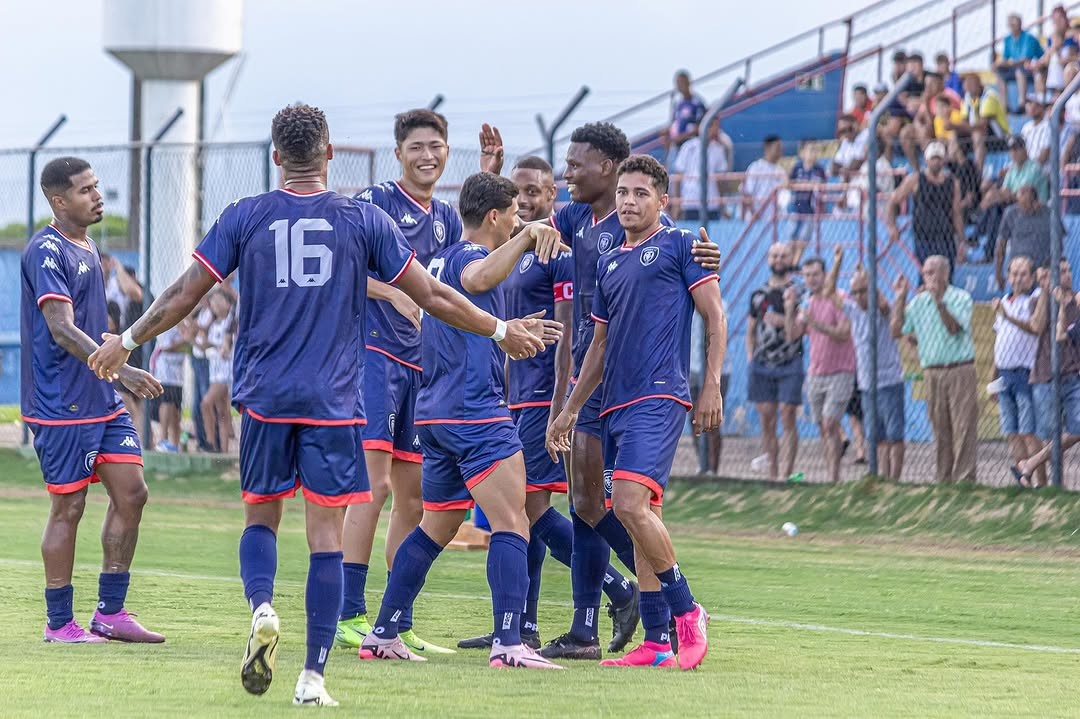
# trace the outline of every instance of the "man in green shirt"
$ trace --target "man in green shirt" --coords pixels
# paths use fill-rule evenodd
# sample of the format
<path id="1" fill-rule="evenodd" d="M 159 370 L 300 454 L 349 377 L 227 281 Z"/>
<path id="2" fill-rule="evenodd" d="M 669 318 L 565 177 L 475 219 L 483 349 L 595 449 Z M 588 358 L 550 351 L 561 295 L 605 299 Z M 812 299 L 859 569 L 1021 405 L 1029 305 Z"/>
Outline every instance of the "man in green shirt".
<path id="1" fill-rule="evenodd" d="M 984 182 L 980 207 L 984 212 L 975 233 L 975 237 L 986 237 L 985 258 L 989 259 L 994 257 L 1002 216 L 1007 207 L 1016 202 L 1018 193 L 1021 187 L 1029 185 L 1035 189 L 1039 203 L 1045 204 L 1049 198 L 1049 181 L 1042 165 L 1029 156 L 1024 139 L 1018 135 L 1012 135 L 1006 140 L 1011 164 L 1002 173 L 998 183 L 991 179 Z"/>
<path id="2" fill-rule="evenodd" d="M 920 363 L 927 381 L 928 410 L 936 441 L 936 482 L 974 482 L 976 469 L 977 409 L 977 382 L 971 326 L 973 300 L 968 292 L 951 285 L 948 259 L 938 254 L 925 259 L 922 269 L 923 287 L 908 304 L 907 299 L 909 284 L 905 276 L 900 276 L 894 285 L 896 297 L 890 324 L 891 333 L 896 339 L 906 335 L 916 340 Z"/>

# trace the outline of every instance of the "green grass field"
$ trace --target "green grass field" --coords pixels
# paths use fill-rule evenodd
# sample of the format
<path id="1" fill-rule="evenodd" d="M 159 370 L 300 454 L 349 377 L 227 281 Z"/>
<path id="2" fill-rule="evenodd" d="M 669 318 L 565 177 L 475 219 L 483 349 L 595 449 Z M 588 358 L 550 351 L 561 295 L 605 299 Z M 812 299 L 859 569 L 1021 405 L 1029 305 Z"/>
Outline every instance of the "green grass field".
<path id="1" fill-rule="evenodd" d="M 912 488 L 866 482 L 842 487 L 765 487 L 753 484 L 673 485 L 666 507 L 682 565 L 699 599 L 713 612 L 711 653 L 699 671 L 611 670 L 577 663 L 561 674 L 488 670 L 483 652 L 470 652 L 415 665 L 362 662 L 342 651 L 328 665 L 328 686 L 345 713 L 385 717 L 468 716 L 546 717 L 909 716 L 1075 716 L 1080 657 L 1078 536 L 1069 519 L 1080 516 L 1080 497 L 967 489 Z M 146 624 L 168 635 L 165 646 L 60 646 L 41 643 L 44 614 L 38 543 L 48 504 L 35 463 L 0 451 L 0 611 L 5 629 L 0 638 L 4 688 L 0 716 L 274 717 L 294 715 L 290 694 L 303 658 L 303 596 L 306 555 L 299 504 L 291 507 L 282 526 L 277 604 L 284 625 L 277 678 L 267 696 L 248 697 L 239 686 L 238 667 L 249 619 L 237 574 L 236 545 L 242 526 L 236 482 L 207 477 L 150 480 L 152 498 L 146 514 L 128 604 Z M 447 552 L 436 564 L 415 612 L 421 634 L 444 645 L 491 628 L 483 553 Z M 97 531 L 105 506 L 103 490 L 94 488 L 80 539 L 75 583 L 77 615 L 85 623 L 96 599 Z M 540 629 L 546 638 L 564 630 L 570 614 L 568 570 L 549 560 L 544 582 Z M 790 539 L 777 530 L 785 519 L 799 523 L 802 532 Z M 377 602 L 382 583 L 377 578 L 369 601 Z"/>

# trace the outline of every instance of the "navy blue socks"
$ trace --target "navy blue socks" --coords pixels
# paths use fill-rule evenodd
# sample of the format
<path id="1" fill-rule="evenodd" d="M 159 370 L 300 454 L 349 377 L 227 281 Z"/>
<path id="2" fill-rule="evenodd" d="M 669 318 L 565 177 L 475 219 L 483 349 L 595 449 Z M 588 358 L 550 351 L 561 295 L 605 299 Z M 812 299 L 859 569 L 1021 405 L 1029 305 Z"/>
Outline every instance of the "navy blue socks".
<path id="1" fill-rule="evenodd" d="M 366 581 L 369 568 L 367 564 L 355 563 L 343 563 L 343 576 L 344 580 L 343 603 L 340 617 L 342 621 L 354 618 L 367 612 L 365 590 L 366 592 Z"/>
<path id="2" fill-rule="evenodd" d="M 304 668 L 324 675 L 326 661 L 334 641 L 337 622 L 341 612 L 343 583 L 342 552 L 322 552 L 310 554 L 305 600 L 307 615 L 307 652 Z"/>
<path id="3" fill-rule="evenodd" d="M 512 532 L 492 532 L 488 551 L 487 575 L 492 597 L 494 620 L 494 641 L 505 646 L 521 644 L 520 627 L 521 615 L 529 589 L 528 560 L 528 544 L 523 537 Z"/>
<path id="4" fill-rule="evenodd" d="M 240 574 L 243 581 L 245 594 L 252 611 L 263 603 L 272 601 L 277 564 L 276 536 L 270 528 L 264 525 L 251 525 L 245 529 L 240 540 L 239 551 Z"/>

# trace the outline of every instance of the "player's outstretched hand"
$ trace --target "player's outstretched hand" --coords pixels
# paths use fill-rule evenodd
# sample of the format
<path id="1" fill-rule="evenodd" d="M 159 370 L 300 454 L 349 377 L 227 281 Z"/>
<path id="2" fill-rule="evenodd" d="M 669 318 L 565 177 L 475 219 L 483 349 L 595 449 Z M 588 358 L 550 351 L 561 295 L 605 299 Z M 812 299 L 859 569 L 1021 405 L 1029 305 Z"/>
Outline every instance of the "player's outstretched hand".
<path id="1" fill-rule="evenodd" d="M 151 374 L 141 369 L 124 364 L 118 371 L 119 381 L 136 396 L 143 399 L 153 399 L 163 394 L 163 388 L 159 381 Z"/>
<path id="2" fill-rule="evenodd" d="M 545 444 L 549 455 L 556 464 L 560 463 L 559 453 L 570 451 L 570 433 L 577 419 L 577 413 L 570 413 L 565 409 L 548 425 Z"/>
<path id="3" fill-rule="evenodd" d="M 718 245 L 710 241 L 707 231 L 705 227 L 700 227 L 699 232 L 700 240 L 695 241 L 691 251 L 695 261 L 705 269 L 715 271 L 720 270 L 720 261 L 721 255 Z"/>
<path id="4" fill-rule="evenodd" d="M 512 359 L 517 360 L 535 356 L 537 352 L 544 351 L 546 346 L 557 343 L 562 335 L 562 324 L 553 320 L 541 319 L 546 311 L 542 310 L 520 319 L 507 320 L 507 333 L 505 337 L 499 344 L 500 348 Z"/>
<path id="5" fill-rule="evenodd" d="M 123 348 L 120 336 L 109 333 L 102 333 L 103 343 L 88 358 L 87 363 L 89 367 L 96 375 L 100 379 L 111 381 L 119 379 L 118 371 L 127 361 L 130 355 L 129 351 Z"/>
<path id="6" fill-rule="evenodd" d="M 500 173 L 504 162 L 504 145 L 498 128 L 484 123 L 479 134 L 479 141 L 481 153 L 480 158 L 480 168 L 482 172 Z"/>
<path id="7" fill-rule="evenodd" d="M 703 389 L 694 408 L 692 423 L 695 435 L 699 436 L 718 429 L 723 420 L 723 401 L 719 386 L 707 387 Z"/>
<path id="8" fill-rule="evenodd" d="M 561 232 L 553 227 L 541 224 L 529 224 L 526 229 L 533 241 L 533 249 L 540 264 L 545 265 L 552 259 L 563 252 L 570 252 L 571 248 L 563 243 Z"/>

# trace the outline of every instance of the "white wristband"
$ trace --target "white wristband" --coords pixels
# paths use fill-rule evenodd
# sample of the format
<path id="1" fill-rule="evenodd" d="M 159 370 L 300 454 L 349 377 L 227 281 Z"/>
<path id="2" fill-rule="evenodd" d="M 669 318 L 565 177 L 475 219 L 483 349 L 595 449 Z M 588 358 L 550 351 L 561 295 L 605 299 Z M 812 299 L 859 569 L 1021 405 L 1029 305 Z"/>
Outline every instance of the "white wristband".
<path id="1" fill-rule="evenodd" d="M 507 326 L 506 322 L 500 319 L 496 319 L 496 327 L 494 332 L 490 336 L 490 338 L 497 342 L 501 342 L 505 337 L 507 333 Z"/>
<path id="2" fill-rule="evenodd" d="M 127 328 L 121 335 L 121 343 L 124 349 L 130 352 L 139 347 L 141 345 L 134 341 L 131 328 Z"/>

